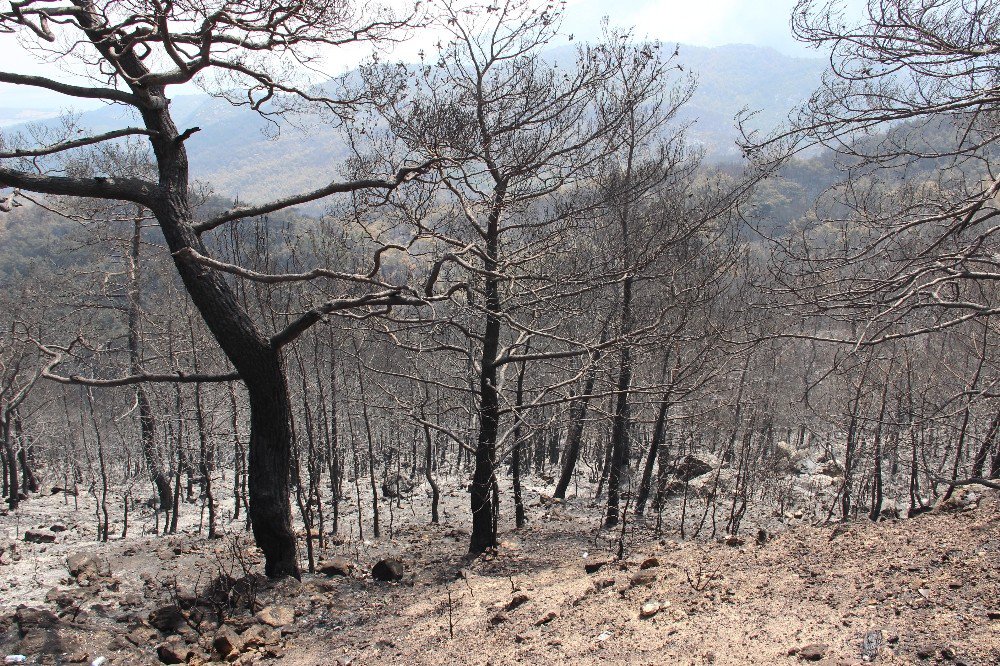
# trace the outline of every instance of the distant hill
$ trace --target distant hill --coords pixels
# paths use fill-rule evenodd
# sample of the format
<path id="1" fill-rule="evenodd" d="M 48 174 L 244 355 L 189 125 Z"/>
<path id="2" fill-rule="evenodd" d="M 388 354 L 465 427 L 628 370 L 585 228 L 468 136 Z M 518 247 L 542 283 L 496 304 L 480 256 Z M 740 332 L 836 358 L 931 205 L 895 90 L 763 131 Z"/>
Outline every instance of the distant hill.
<path id="1" fill-rule="evenodd" d="M 315 117 L 303 120 L 301 128 L 285 124 L 279 127 L 248 110 L 205 95 L 178 95 L 171 102 L 178 128 L 198 127 L 202 130 L 187 140 L 194 178 L 211 183 L 217 194 L 250 202 L 312 188 L 336 178 L 348 152 L 341 133 L 332 130 Z M 691 122 L 690 140 L 704 147 L 709 159 L 719 161 L 736 160 L 734 117 L 744 108 L 761 110 L 755 121 L 763 128 L 779 123 L 795 104 L 806 99 L 818 82 L 826 61 L 819 59 L 792 58 L 769 48 L 742 45 L 709 48 L 680 46 L 680 66 L 695 73 L 700 84 L 690 104 L 682 112 L 680 122 Z M 81 122 L 95 132 L 123 126 L 126 110 L 119 106 L 110 106 L 81 113 Z M 570 48 L 563 47 L 548 54 L 555 62 L 570 57 Z M 9 98 L 4 105 L 8 117 L 16 117 L 18 110 Z M 5 132 L 16 132 L 20 125 L 3 128 Z M 24 113 L 38 113 L 26 107 Z"/>

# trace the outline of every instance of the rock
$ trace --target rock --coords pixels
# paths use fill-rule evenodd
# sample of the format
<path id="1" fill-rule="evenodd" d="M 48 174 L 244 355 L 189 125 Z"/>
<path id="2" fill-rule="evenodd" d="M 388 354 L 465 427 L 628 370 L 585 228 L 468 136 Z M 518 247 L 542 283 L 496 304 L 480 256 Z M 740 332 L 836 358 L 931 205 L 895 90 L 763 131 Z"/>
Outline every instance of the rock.
<path id="1" fill-rule="evenodd" d="M 24 535 L 24 541 L 32 543 L 43 544 L 54 543 L 56 539 L 55 533 L 30 530 L 27 530 Z"/>
<path id="2" fill-rule="evenodd" d="M 688 482 L 710 472 L 714 468 L 705 461 L 699 459 L 692 455 L 686 455 L 676 465 L 674 469 L 674 475 L 679 479 L 683 481 Z"/>
<path id="3" fill-rule="evenodd" d="M 734 547 L 740 547 L 745 545 L 745 540 L 737 535 L 729 535 L 725 538 L 724 542 L 727 546 Z"/>
<path id="4" fill-rule="evenodd" d="M 393 475 L 383 481 L 382 486 L 383 497 L 393 499 L 407 496 L 412 493 L 414 486 L 413 482 L 403 476 L 397 475 Z"/>
<path id="5" fill-rule="evenodd" d="M 497 626 L 507 621 L 508 617 L 504 612 L 498 612 L 490 618 L 489 623 L 492 626 Z"/>
<path id="6" fill-rule="evenodd" d="M 536 626 L 541 626 L 549 623 L 558 617 L 558 614 L 554 611 L 550 610 L 545 613 L 536 620 L 534 624 Z"/>
<path id="7" fill-rule="evenodd" d="M 825 460 L 816 471 L 817 474 L 833 478 L 837 478 L 843 476 L 843 468 L 835 460 Z"/>
<path id="8" fill-rule="evenodd" d="M 660 604 L 657 602 L 646 602 L 641 606 L 640 613 L 640 618 L 650 618 L 656 615 L 660 610 Z"/>
<path id="9" fill-rule="evenodd" d="M 656 580 L 656 574 L 649 570 L 642 570 L 633 575 L 630 581 L 630 587 L 649 586 Z"/>
<path id="10" fill-rule="evenodd" d="M 194 656 L 194 651 L 179 638 L 174 637 L 163 643 L 157 647 L 157 656 L 162 663 L 169 664 L 179 664 L 186 663 L 190 658 Z"/>
<path id="11" fill-rule="evenodd" d="M 522 605 L 528 601 L 529 599 L 528 595 L 521 593 L 516 593 L 508 603 L 505 608 L 506 610 L 510 611 L 514 610 Z"/>
<path id="12" fill-rule="evenodd" d="M 797 652 L 797 656 L 801 659 L 807 661 L 818 661 L 823 659 L 828 649 L 828 646 L 824 644 L 810 644 L 800 648 Z"/>
<path id="13" fill-rule="evenodd" d="M 318 568 L 318 572 L 331 577 L 335 576 L 350 577 L 351 573 L 354 568 L 354 563 L 345 557 L 335 557 L 328 560 L 320 562 Z"/>
<path id="14" fill-rule="evenodd" d="M 212 643 L 213 650 L 224 659 L 239 653 L 243 646 L 243 641 L 234 629 L 224 624 L 217 632 L 214 637 Z"/>
<path id="15" fill-rule="evenodd" d="M 878 630 L 873 630 L 866 633 L 862 643 L 862 658 L 866 661 L 872 661 L 877 658 L 879 651 L 885 643 L 882 631 Z"/>
<path id="16" fill-rule="evenodd" d="M 280 627 L 294 623 L 295 614 L 293 609 L 285 606 L 267 606 L 257 613 L 256 616 L 260 621 L 272 627 Z"/>
<path id="17" fill-rule="evenodd" d="M 584 564 L 584 569 L 587 574 L 592 574 L 596 573 L 608 563 L 605 561 L 596 561 L 594 562 L 589 562 Z"/>
<path id="18" fill-rule="evenodd" d="M 149 624 L 166 635 L 178 631 L 181 627 L 186 626 L 186 619 L 181 608 L 173 604 L 162 606 L 153 610 L 148 617 Z"/>
<path id="19" fill-rule="evenodd" d="M 56 533 L 67 531 L 67 527 L 65 525 L 56 523 L 49 527 L 50 531 Z"/>
<path id="20" fill-rule="evenodd" d="M 883 520 L 894 520 L 899 519 L 901 515 L 901 511 L 898 505 L 893 500 L 887 500 L 880 512 L 880 518 Z"/>
<path id="21" fill-rule="evenodd" d="M 378 561 L 374 566 L 372 570 L 372 577 L 376 580 L 385 582 L 401 580 L 405 571 L 403 563 L 396 559 L 389 558 Z"/>
<path id="22" fill-rule="evenodd" d="M 51 611 L 44 609 L 25 607 L 20 607 L 15 612 L 14 618 L 17 625 L 22 636 L 26 634 L 30 629 L 49 629 L 58 625 L 60 621 L 56 614 Z"/>
<path id="23" fill-rule="evenodd" d="M 793 450 L 787 441 L 779 441 L 775 447 L 774 457 L 776 461 L 791 460 L 795 452 Z"/>
<path id="24" fill-rule="evenodd" d="M 757 544 L 761 546 L 765 545 L 769 538 L 769 533 L 764 528 L 759 528 L 757 532 L 756 539 Z"/>
<path id="25" fill-rule="evenodd" d="M 640 570 L 644 570 L 660 566 L 659 558 L 653 557 L 649 557 L 644 560 L 640 565 Z"/>
<path id="26" fill-rule="evenodd" d="M 274 644 L 280 641 L 280 633 L 276 630 L 265 625 L 255 624 L 248 628 L 241 636 L 241 638 L 245 646 L 261 647 L 262 646 Z"/>
<path id="27" fill-rule="evenodd" d="M 75 553 L 67 556 L 67 567 L 70 575 L 79 580 L 80 578 L 92 579 L 111 576 L 111 569 L 109 561 L 105 558 L 96 555 L 81 553 Z"/>
<path id="28" fill-rule="evenodd" d="M 926 644 L 917 647 L 915 652 L 917 657 L 920 659 L 931 659 L 938 653 L 938 646 L 930 644 Z"/>

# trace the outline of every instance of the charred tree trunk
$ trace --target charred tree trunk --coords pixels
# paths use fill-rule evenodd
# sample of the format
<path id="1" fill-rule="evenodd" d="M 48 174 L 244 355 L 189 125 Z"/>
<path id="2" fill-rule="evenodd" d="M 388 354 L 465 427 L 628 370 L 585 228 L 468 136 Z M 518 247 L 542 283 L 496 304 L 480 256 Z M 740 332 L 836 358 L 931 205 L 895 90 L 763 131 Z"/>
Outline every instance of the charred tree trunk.
<path id="1" fill-rule="evenodd" d="M 170 482 L 158 459 L 155 444 L 155 419 L 145 387 L 139 382 L 136 386 L 136 396 L 139 415 L 141 449 L 148 474 L 156 490 L 159 503 L 159 511 L 169 511 L 173 503 Z M 130 369 L 133 374 L 140 374 L 142 370 L 140 343 L 140 297 L 141 215 L 135 217 L 130 249 L 130 260 L 128 320 L 128 344 Z"/>
<path id="2" fill-rule="evenodd" d="M 208 327 L 246 386 L 250 407 L 250 433 L 248 471 L 249 515 L 255 540 L 265 556 L 265 574 L 272 578 L 287 576 L 300 577 L 295 536 L 292 529 L 289 484 L 291 436 L 289 395 L 280 350 L 257 327 L 222 274 L 189 260 L 185 250 L 193 250 L 206 256 L 208 252 L 193 226 L 194 218 L 188 194 L 188 163 L 183 141 L 168 111 L 168 104 L 162 88 L 152 87 L 141 92 L 149 103 L 141 110 L 146 127 L 155 133 L 150 139 L 157 160 L 160 186 L 152 207 L 185 288 Z"/>
<path id="3" fill-rule="evenodd" d="M 17 509 L 20 501 L 20 492 L 17 465 L 13 447 L 11 427 L 12 416 L 9 411 L 4 416 L 3 420 L 0 424 L 2 431 L 4 454 L 7 467 L 7 474 L 8 480 L 7 489 L 8 507 L 12 511 Z"/>
<path id="4" fill-rule="evenodd" d="M 655 462 L 663 442 L 667 418 L 669 411 L 673 391 L 674 373 L 670 378 L 665 392 L 659 404 L 649 449 L 647 453 L 642 476 L 636 497 L 635 516 L 643 516 L 650 490 Z M 670 353 L 669 348 L 664 357 L 664 371 L 669 363 Z M 679 366 L 679 355 L 676 360 Z"/>
<path id="5" fill-rule="evenodd" d="M 523 423 L 521 416 L 521 409 L 523 405 L 523 388 L 526 366 L 526 362 L 522 361 L 518 377 L 515 398 L 515 406 L 514 413 L 515 423 L 513 431 L 512 470 L 512 478 L 515 513 L 515 524 L 517 528 L 523 527 L 526 522 L 526 516 L 522 498 L 521 477 L 521 470 Z"/>
<path id="6" fill-rule="evenodd" d="M 495 511 L 497 500 L 494 496 L 494 479 L 496 463 L 496 441 L 499 424 L 499 399 L 497 383 L 498 368 L 497 363 L 501 324 L 500 317 L 501 307 L 499 278 L 493 277 L 498 265 L 499 255 L 500 215 L 506 191 L 506 181 L 502 180 L 497 184 L 486 230 L 486 255 L 484 263 L 485 279 L 485 302 L 486 318 L 483 336 L 480 368 L 479 429 L 470 499 L 473 524 L 470 539 L 470 554 L 479 554 L 497 545 L 497 517 Z"/>
<path id="7" fill-rule="evenodd" d="M 594 389 L 597 372 L 597 363 L 601 357 L 599 349 L 590 355 L 590 366 L 587 371 L 583 393 L 571 402 L 570 413 L 570 422 L 567 434 L 567 441 L 561 473 L 554 494 L 555 498 L 564 499 L 575 470 L 579 458 L 589 401 Z M 607 323 L 606 321 L 601 334 L 600 344 L 604 344 L 607 338 Z"/>
<path id="8" fill-rule="evenodd" d="M 630 411 L 629 406 L 629 392 L 631 384 L 632 371 L 631 346 L 627 341 L 622 344 L 621 357 L 610 443 L 611 449 L 609 461 L 607 488 L 608 500 L 604 523 L 605 527 L 613 527 L 619 523 L 620 497 L 622 480 L 628 461 Z M 631 303 L 633 278 L 629 274 L 623 282 L 622 303 L 622 317 L 623 335 L 627 335 L 631 331 L 632 321 Z"/>

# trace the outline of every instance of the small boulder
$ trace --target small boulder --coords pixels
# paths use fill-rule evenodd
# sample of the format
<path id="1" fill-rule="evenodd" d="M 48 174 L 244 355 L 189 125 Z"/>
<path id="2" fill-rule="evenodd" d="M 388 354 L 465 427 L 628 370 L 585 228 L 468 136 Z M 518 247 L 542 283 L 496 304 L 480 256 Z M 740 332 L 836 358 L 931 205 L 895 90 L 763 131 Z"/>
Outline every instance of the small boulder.
<path id="1" fill-rule="evenodd" d="M 594 562 L 588 562 L 584 564 L 584 569 L 587 574 L 592 574 L 596 573 L 608 563 L 605 561 L 596 561 Z"/>
<path id="2" fill-rule="evenodd" d="M 405 570 L 403 563 L 396 559 L 388 558 L 379 561 L 373 566 L 372 573 L 372 577 L 376 580 L 384 582 L 397 581 L 402 580 Z"/>
<path id="3" fill-rule="evenodd" d="M 351 573 L 354 568 L 354 563 L 347 558 L 338 556 L 321 562 L 318 567 L 318 572 L 330 577 L 338 576 L 343 577 L 350 577 Z"/>
<path id="4" fill-rule="evenodd" d="M 659 558 L 653 557 L 649 557 L 644 560 L 640 565 L 640 570 L 644 570 L 660 566 Z"/>
<path id="5" fill-rule="evenodd" d="M 640 618 L 650 618 L 654 616 L 659 612 L 661 608 L 659 603 L 654 601 L 644 603 L 641 607 L 640 612 Z"/>
<path id="6" fill-rule="evenodd" d="M 27 542 L 41 544 L 45 544 L 54 543 L 56 539 L 56 534 L 49 532 L 31 530 L 27 530 L 24 535 L 24 541 Z"/>
<path id="7" fill-rule="evenodd" d="M 692 455 L 686 455 L 677 464 L 674 469 L 674 475 L 681 480 L 687 482 L 706 474 L 713 469 L 708 463 Z"/>
<path id="8" fill-rule="evenodd" d="M 797 656 L 801 659 L 807 661 L 818 661 L 824 658 L 828 649 L 828 646 L 824 644 L 809 644 L 797 650 Z"/>
<path id="9" fill-rule="evenodd" d="M 214 636 L 212 644 L 213 650 L 224 659 L 228 658 L 239 653 L 243 646 L 243 641 L 234 629 L 224 624 Z"/>
<path id="10" fill-rule="evenodd" d="M 280 632 L 270 627 L 260 624 L 255 624 L 248 628 L 241 636 L 244 645 L 252 647 L 260 647 L 274 644 L 280 641 Z"/>
<path id="11" fill-rule="evenodd" d="M 528 595 L 521 593 L 517 593 L 513 595 L 513 596 L 504 609 L 511 611 L 517 608 L 526 603 L 529 599 Z"/>
<path id="12" fill-rule="evenodd" d="M 656 574 L 649 570 L 641 570 L 633 575 L 630 581 L 630 587 L 649 586 L 656 580 Z"/>
<path id="13" fill-rule="evenodd" d="M 179 638 L 175 637 L 157 646 L 157 655 L 160 661 L 165 664 L 179 664 L 186 663 L 190 658 L 194 656 L 194 650 Z"/>
<path id="14" fill-rule="evenodd" d="M 52 611 L 45 609 L 25 607 L 20 607 L 15 612 L 14 619 L 22 636 L 26 634 L 30 629 L 49 629 L 59 625 L 59 618 Z"/>
<path id="15" fill-rule="evenodd" d="M 75 553 L 67 556 L 67 567 L 71 576 L 78 579 L 92 579 L 102 577 L 109 577 L 111 574 L 111 569 L 109 561 L 105 558 L 96 555 L 83 553 Z"/>
<path id="16" fill-rule="evenodd" d="M 280 627 L 292 624 L 295 618 L 295 614 L 293 609 L 285 606 L 267 606 L 257 613 L 257 618 L 263 623 L 272 627 Z"/>
<path id="17" fill-rule="evenodd" d="M 181 627 L 186 626 L 186 619 L 181 608 L 173 604 L 157 607 L 149 614 L 148 619 L 150 625 L 165 634 L 170 634 L 178 631 Z"/>
<path id="18" fill-rule="evenodd" d="M 56 533 L 67 531 L 67 527 L 65 525 L 57 523 L 49 527 L 50 531 Z"/>
<path id="19" fill-rule="evenodd" d="M 536 620 L 534 624 L 536 626 L 541 626 L 549 623 L 556 619 L 558 615 L 555 611 L 551 610 L 545 613 Z"/>
<path id="20" fill-rule="evenodd" d="M 734 547 L 740 547 L 745 545 L 745 540 L 737 535 L 729 535 L 725 538 L 724 542 L 727 546 Z"/>

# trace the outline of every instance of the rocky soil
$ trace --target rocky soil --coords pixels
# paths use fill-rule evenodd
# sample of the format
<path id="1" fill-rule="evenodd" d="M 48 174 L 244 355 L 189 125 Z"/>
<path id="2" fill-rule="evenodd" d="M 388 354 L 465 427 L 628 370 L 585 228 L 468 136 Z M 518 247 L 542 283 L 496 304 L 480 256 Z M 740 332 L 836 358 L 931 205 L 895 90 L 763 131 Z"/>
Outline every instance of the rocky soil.
<path id="1" fill-rule="evenodd" d="M 234 524 L 225 538 L 210 540 L 188 533 L 164 537 L 142 534 L 101 544 L 88 540 L 90 516 L 55 497 L 36 497 L 25 503 L 19 517 L 0 516 L 0 656 L 24 655 L 29 663 L 139 664 L 184 663 L 323 665 L 344 664 L 823 664 L 1000 664 L 1000 499 L 994 491 L 965 491 L 957 502 L 911 519 L 855 522 L 842 527 L 801 522 L 775 534 L 761 523 L 739 538 L 693 541 L 657 538 L 647 529 L 627 530 L 625 559 L 614 560 L 615 536 L 596 529 L 595 509 L 580 502 L 533 501 L 526 529 L 505 531 L 499 552 L 472 561 L 465 557 L 467 531 L 459 516 L 462 493 L 457 486 L 448 493 L 455 518 L 440 526 L 424 524 L 425 515 L 397 507 L 391 540 L 330 540 L 317 573 L 273 584 L 254 574 L 261 569 L 249 538 Z"/>

